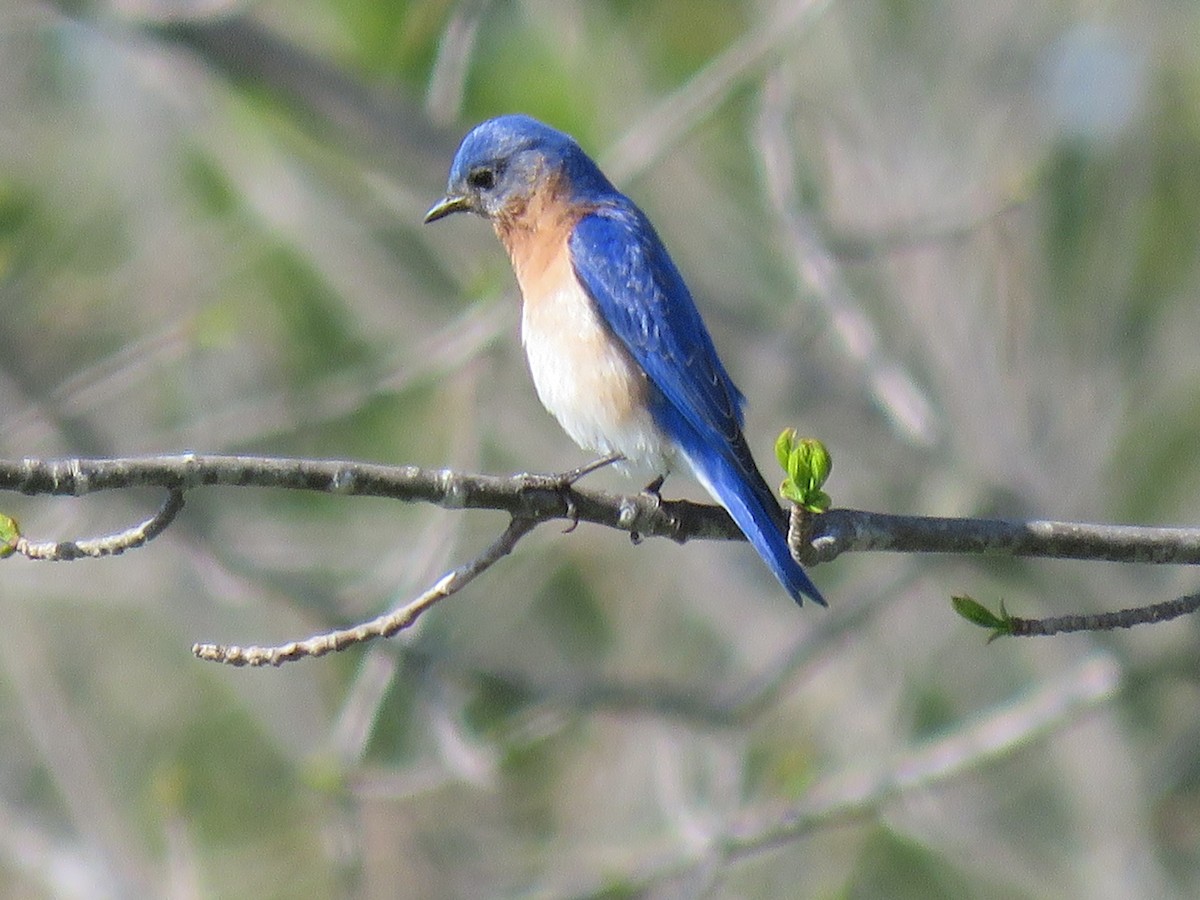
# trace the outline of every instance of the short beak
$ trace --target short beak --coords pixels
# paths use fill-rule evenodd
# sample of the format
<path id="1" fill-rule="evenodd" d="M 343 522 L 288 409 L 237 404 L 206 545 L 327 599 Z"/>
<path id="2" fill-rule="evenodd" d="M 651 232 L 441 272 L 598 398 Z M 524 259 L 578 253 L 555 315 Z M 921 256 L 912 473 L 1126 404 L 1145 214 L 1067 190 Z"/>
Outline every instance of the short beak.
<path id="1" fill-rule="evenodd" d="M 428 224 L 454 213 L 472 210 L 472 203 L 469 197 L 461 195 L 447 195 L 433 206 L 426 214 L 423 221 Z"/>

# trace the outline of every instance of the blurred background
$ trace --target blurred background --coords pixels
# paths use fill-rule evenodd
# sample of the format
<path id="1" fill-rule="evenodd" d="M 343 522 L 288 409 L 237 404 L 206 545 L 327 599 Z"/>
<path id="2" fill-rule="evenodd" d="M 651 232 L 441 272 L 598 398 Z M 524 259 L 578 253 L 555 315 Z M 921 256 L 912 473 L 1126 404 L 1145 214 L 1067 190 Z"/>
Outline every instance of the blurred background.
<path id="1" fill-rule="evenodd" d="M 518 343 L 515 280 L 489 227 L 470 216 L 422 227 L 461 135 L 483 117 L 522 110 L 574 134 L 653 219 L 693 290 L 730 372 L 749 399 L 747 433 L 770 482 L 774 436 L 791 424 L 832 448 L 834 504 L 889 512 L 1196 524 L 1200 482 L 1200 5 L 1184 0 L 1151 3 L 605 0 L 261 0 L 5 0 L 0 16 L 0 452 L 8 458 L 198 451 L 349 458 L 498 473 L 566 470 L 587 460 L 538 405 Z M 259 490 L 197 490 L 177 523 L 153 545 L 116 559 L 51 566 L 11 558 L 0 570 L 0 895 L 16 897 L 548 896 L 1179 897 L 1200 894 L 1200 669 L 1194 620 L 1112 634 L 992 643 L 949 610 L 961 591 L 1025 617 L 1101 611 L 1165 600 L 1198 588 L 1186 569 L 855 553 L 812 572 L 831 607 L 796 609 L 745 544 L 643 542 L 595 527 L 539 529 L 486 575 L 393 641 L 271 671 L 233 670 L 192 659 L 193 641 L 272 644 L 369 618 L 413 596 L 488 544 L 506 524 L 503 514 Z M 78 500 L 0 496 L 31 538 L 77 538 L 126 526 L 157 508 L 158 493 L 127 492 Z M 705 498 L 686 476 L 673 477 L 665 495 Z M 588 483 L 621 491 L 640 487 L 604 471 Z"/>

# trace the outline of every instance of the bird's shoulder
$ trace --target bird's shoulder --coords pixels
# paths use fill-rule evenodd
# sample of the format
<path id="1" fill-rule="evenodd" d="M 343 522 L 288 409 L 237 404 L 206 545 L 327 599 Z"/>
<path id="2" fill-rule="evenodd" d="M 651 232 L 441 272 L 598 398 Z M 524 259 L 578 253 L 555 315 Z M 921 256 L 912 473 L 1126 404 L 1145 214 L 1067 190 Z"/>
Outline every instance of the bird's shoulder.
<path id="1" fill-rule="evenodd" d="M 572 265 L 597 302 L 611 314 L 630 315 L 638 319 L 641 329 L 653 326 L 646 316 L 670 315 L 675 307 L 694 310 L 689 291 L 652 224 L 642 211 L 623 195 L 613 194 L 594 203 L 574 222 L 567 244 Z"/>
<path id="2" fill-rule="evenodd" d="M 571 261 L 575 273 L 602 317 L 672 405 L 696 425 L 723 433 L 735 433 L 741 424 L 742 397 L 725 370 L 685 282 L 648 219 L 634 204 L 623 199 L 599 205 L 575 224 L 569 242 Z"/>

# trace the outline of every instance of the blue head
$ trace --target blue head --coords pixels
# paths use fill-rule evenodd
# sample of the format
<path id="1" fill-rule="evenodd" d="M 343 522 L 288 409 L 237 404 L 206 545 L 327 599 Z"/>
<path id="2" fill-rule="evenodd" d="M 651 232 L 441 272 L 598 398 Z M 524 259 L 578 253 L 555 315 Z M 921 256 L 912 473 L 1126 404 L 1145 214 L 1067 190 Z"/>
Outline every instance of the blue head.
<path id="1" fill-rule="evenodd" d="M 570 136 L 525 115 L 506 115 L 483 122 L 465 136 L 451 166 L 446 196 L 429 210 L 424 221 L 428 223 L 453 213 L 467 211 L 492 219 L 499 217 L 515 205 L 524 205 L 533 193 L 551 183 L 568 190 L 573 197 L 596 199 L 615 190 L 598 168 Z"/>

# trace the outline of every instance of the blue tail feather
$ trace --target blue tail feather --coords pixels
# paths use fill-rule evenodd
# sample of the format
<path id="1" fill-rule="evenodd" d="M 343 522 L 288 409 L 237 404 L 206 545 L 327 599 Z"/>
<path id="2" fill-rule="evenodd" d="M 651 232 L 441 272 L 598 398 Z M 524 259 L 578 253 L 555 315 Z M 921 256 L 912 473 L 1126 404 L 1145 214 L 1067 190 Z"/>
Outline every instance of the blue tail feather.
<path id="1" fill-rule="evenodd" d="M 685 456 L 694 473 L 704 486 L 726 509 L 758 553 L 795 601 L 800 605 L 805 597 L 822 606 L 827 603 L 798 562 L 792 557 L 787 540 L 787 517 L 752 461 L 743 443 L 742 448 L 748 464 L 742 463 L 726 454 L 702 446 L 697 452 L 684 448 Z"/>

